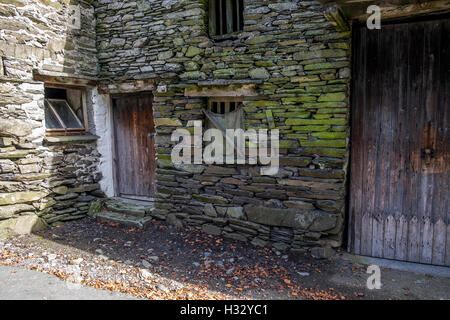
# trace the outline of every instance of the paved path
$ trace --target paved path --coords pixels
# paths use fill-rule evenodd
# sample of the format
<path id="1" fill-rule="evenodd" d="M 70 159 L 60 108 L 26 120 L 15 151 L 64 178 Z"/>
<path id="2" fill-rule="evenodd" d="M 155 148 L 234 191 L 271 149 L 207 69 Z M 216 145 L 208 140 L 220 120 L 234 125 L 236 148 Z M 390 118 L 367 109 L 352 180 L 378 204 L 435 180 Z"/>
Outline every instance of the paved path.
<path id="1" fill-rule="evenodd" d="M 78 285 L 70 284 L 52 275 L 35 271 L 21 269 L 16 267 L 0 266 L 0 300 L 13 300 L 17 299 L 24 300 L 65 300 L 69 299 L 74 300 L 127 300 L 136 299 L 132 296 L 120 293 L 94 289 L 90 287 Z"/>

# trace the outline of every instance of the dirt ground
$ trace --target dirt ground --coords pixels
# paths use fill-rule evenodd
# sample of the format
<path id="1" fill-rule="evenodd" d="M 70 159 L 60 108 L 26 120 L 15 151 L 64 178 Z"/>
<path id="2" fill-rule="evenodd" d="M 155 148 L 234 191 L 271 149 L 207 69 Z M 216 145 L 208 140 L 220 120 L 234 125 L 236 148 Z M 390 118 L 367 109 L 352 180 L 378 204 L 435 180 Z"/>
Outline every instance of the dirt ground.
<path id="1" fill-rule="evenodd" d="M 450 299 L 450 279 L 389 269 L 381 269 L 383 287 L 379 290 L 369 290 L 366 286 L 367 277 L 366 267 L 341 258 L 339 254 L 329 260 L 316 260 L 305 254 L 296 254 L 255 247 L 250 244 L 208 235 L 195 229 L 178 229 L 156 221 L 143 230 L 107 223 L 103 223 L 91 218 L 63 224 L 35 234 L 0 240 L 0 264 L 44 272 L 74 283 L 79 283 L 96 288 L 122 292 L 141 298 L 154 299 L 351 299 Z"/>

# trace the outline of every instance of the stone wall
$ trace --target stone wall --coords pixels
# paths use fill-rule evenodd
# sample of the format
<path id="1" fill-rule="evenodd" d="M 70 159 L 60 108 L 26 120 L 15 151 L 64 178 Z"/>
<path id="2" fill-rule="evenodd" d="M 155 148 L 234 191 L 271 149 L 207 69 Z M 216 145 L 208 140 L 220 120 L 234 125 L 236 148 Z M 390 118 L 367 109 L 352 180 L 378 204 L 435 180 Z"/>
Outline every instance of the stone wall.
<path id="1" fill-rule="evenodd" d="M 98 73 L 95 43 L 95 20 L 93 7 L 87 2 L 78 1 L 19 0 L 7 1 L 0 1 L 0 176 L 0 231 L 2 235 L 14 232 L 27 232 L 44 224 L 43 222 L 52 223 L 83 217 L 87 211 L 89 201 L 100 194 L 98 182 L 101 178 L 97 172 L 98 155 L 95 139 L 57 141 L 45 137 L 44 110 L 44 82 L 35 80 L 35 71 L 85 77 L 95 77 Z M 79 5 L 81 15 L 80 28 L 68 26 L 75 5 Z"/>
<path id="2" fill-rule="evenodd" d="M 154 112 L 158 135 L 156 139 L 158 158 L 157 183 L 158 189 L 155 216 L 175 222 L 192 225 L 210 233 L 252 242 L 257 245 L 272 245 L 280 249 L 302 250 L 321 247 L 337 247 L 341 245 L 345 207 L 345 183 L 347 156 L 350 32 L 337 32 L 323 16 L 321 6 L 315 1 L 275 1 L 245 0 L 244 31 L 235 38 L 216 42 L 207 35 L 207 1 L 193 0 L 135 1 L 95 0 L 97 22 L 97 46 L 99 50 L 100 76 L 108 84 L 140 79 L 153 79 L 155 87 L 166 85 L 169 91 L 155 92 Z M 258 166 L 186 166 L 176 169 L 170 161 L 171 147 L 170 134 L 178 127 L 185 127 L 188 120 L 205 120 L 201 110 L 205 106 L 207 93 L 237 91 L 250 84 L 257 96 L 244 96 L 245 128 L 276 128 L 280 130 L 281 168 L 277 176 L 260 176 Z M 204 92 L 198 96 L 185 93 L 189 92 Z"/>

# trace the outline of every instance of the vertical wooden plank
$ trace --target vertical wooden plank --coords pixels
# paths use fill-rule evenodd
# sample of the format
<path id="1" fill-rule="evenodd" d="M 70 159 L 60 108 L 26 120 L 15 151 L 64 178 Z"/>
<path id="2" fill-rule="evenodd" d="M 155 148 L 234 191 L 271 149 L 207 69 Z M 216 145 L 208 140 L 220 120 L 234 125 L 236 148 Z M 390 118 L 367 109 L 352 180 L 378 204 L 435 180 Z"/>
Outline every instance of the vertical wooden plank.
<path id="1" fill-rule="evenodd" d="M 375 257 L 383 257 L 384 237 L 384 224 L 385 224 L 382 213 L 378 212 L 377 214 L 372 214 L 372 238 L 373 236 L 372 243 L 372 253 L 371 255 Z"/>
<path id="2" fill-rule="evenodd" d="M 240 11 L 238 12 L 239 16 L 240 23 L 239 28 L 239 30 L 244 30 L 244 17 L 245 9 L 244 0 L 238 0 L 240 7 Z"/>
<path id="3" fill-rule="evenodd" d="M 433 238 L 433 234 L 434 230 L 432 222 L 430 217 L 426 217 L 424 222 L 422 222 L 421 227 L 423 231 L 422 238 L 422 250 L 420 260 L 421 263 L 431 264 L 432 260 Z"/>
<path id="4" fill-rule="evenodd" d="M 409 223 L 407 219 L 406 215 L 401 215 L 397 221 L 396 231 L 395 250 L 395 259 L 400 260 L 406 260 L 407 258 L 407 254 L 408 250 L 407 246 L 408 234 L 408 225 Z"/>
<path id="5" fill-rule="evenodd" d="M 383 256 L 384 258 L 393 259 L 395 258 L 395 254 L 397 234 L 397 223 L 394 217 L 395 216 L 390 215 L 385 219 L 384 232 L 384 239 Z"/>
<path id="6" fill-rule="evenodd" d="M 226 33 L 232 33 L 233 31 L 233 1 L 235 0 L 225 0 L 226 2 Z"/>
<path id="7" fill-rule="evenodd" d="M 445 222 L 440 218 L 434 225 L 433 236 L 432 259 L 431 263 L 437 265 L 445 265 L 445 258 L 446 236 L 446 226 Z"/>
<path id="8" fill-rule="evenodd" d="M 150 156 L 151 164 L 151 191 L 150 195 L 152 198 L 155 194 L 157 190 L 156 189 L 156 152 L 155 142 L 156 138 L 156 132 L 154 118 L 153 100 L 153 96 L 149 96 L 150 102 L 149 100 L 150 108 L 150 123 L 151 127 L 150 127 L 152 135 L 151 140 L 150 138 L 151 158 Z"/>
<path id="9" fill-rule="evenodd" d="M 409 58 L 408 51 L 410 40 L 408 27 L 401 27 L 397 29 L 396 35 L 394 55 L 396 59 L 394 73 L 398 74 L 397 92 L 398 100 L 396 117 L 393 123 L 394 128 L 393 147 L 394 151 L 392 159 L 395 168 L 391 178 L 392 188 L 390 203 L 397 223 L 395 250 L 395 259 L 404 260 L 407 258 L 408 220 L 408 212 L 404 204 L 404 196 L 406 188 L 407 176 L 409 175 L 407 162 L 408 156 L 404 148 L 409 143 L 408 126 L 408 110 L 407 106 L 408 100 L 408 78 Z"/>
<path id="10" fill-rule="evenodd" d="M 224 27 L 225 23 L 224 18 L 224 4 L 226 0 L 218 0 L 218 5 L 219 9 L 218 11 L 219 21 L 218 21 L 220 28 L 218 28 L 216 27 L 218 32 L 217 35 L 223 35 L 226 31 L 226 29 Z"/>
<path id="11" fill-rule="evenodd" d="M 421 247 L 420 238 L 420 222 L 419 222 L 417 217 L 415 215 L 410 221 L 409 219 L 408 232 L 408 238 L 407 247 L 408 251 L 407 260 L 409 261 L 416 262 L 420 262 Z"/>
<path id="12" fill-rule="evenodd" d="M 446 243 L 445 252 L 445 265 L 450 267 L 450 197 L 448 196 L 450 193 L 450 169 L 448 165 L 450 162 L 450 130 L 448 129 L 450 126 L 450 111 L 448 107 L 450 104 L 450 83 L 449 79 L 450 75 L 448 71 L 450 68 L 450 21 L 445 20 L 441 34 L 441 39 L 440 43 L 445 46 L 441 51 L 441 64 L 440 81 L 442 89 L 440 92 L 444 93 L 440 97 L 440 111 L 439 109 L 442 129 L 442 137 L 438 146 L 443 153 L 446 150 L 443 156 L 444 163 L 448 163 L 444 173 L 440 175 L 440 183 L 439 190 L 441 190 L 440 207 L 435 210 L 440 213 L 440 217 L 445 223 L 447 228 L 447 232 L 445 232 Z"/>
<path id="13" fill-rule="evenodd" d="M 234 0 L 234 3 L 236 7 L 235 11 L 236 19 L 236 26 L 234 26 L 236 30 L 236 31 L 240 31 L 242 29 L 241 26 L 241 12 L 243 9 L 242 4 L 240 0 Z"/>
<path id="14" fill-rule="evenodd" d="M 351 123 L 351 150 L 349 208 L 349 231 L 351 232 L 349 236 L 349 249 L 356 254 L 361 254 L 361 230 L 362 208 L 361 204 L 362 198 L 363 156 L 365 153 L 363 136 L 363 118 L 362 114 L 365 109 L 365 85 L 366 81 L 365 77 L 366 63 L 365 38 L 366 28 L 355 28 L 352 39 L 353 47 L 353 56 L 356 57 L 353 61 L 352 66 L 353 73 L 352 82 L 352 101 L 351 110 L 352 114 Z"/>
<path id="15" fill-rule="evenodd" d="M 409 24 L 412 49 L 415 52 L 410 52 L 410 71 L 409 76 L 411 83 L 409 111 L 410 137 L 410 143 L 408 152 L 411 156 L 412 169 L 410 173 L 410 189 L 407 195 L 409 201 L 410 215 L 416 219 L 411 221 L 415 229 L 413 227 L 414 234 L 410 233 L 409 238 L 411 252 L 408 254 L 411 261 L 417 262 L 421 261 L 423 243 L 423 230 L 425 215 L 425 209 L 427 198 L 427 193 L 424 194 L 424 190 L 428 177 L 422 175 L 421 170 L 422 166 L 421 151 L 421 143 L 423 130 L 426 122 L 426 112 L 424 88 L 426 82 L 424 78 L 425 68 L 424 64 L 425 46 L 425 30 L 422 23 L 413 23 Z"/>
<path id="16" fill-rule="evenodd" d="M 146 125 L 147 117 L 144 106 L 145 100 L 145 96 L 140 95 L 136 97 L 136 104 L 135 111 L 136 115 L 135 124 L 135 136 L 136 142 L 135 146 L 136 150 L 135 158 L 136 168 L 136 173 L 135 182 L 136 188 L 135 195 L 139 196 L 143 196 L 148 195 L 147 185 L 148 177 L 146 169 L 148 162 L 147 160 L 149 155 L 147 149 L 147 135 L 149 131 Z"/>
<path id="17" fill-rule="evenodd" d="M 450 224 L 447 223 L 446 230 L 446 239 L 445 264 L 446 266 L 450 266 Z"/>
<path id="18" fill-rule="evenodd" d="M 153 197 L 155 193 L 156 187 L 156 161 L 155 138 L 154 134 L 155 130 L 153 115 L 153 96 L 149 94 L 145 95 L 143 104 L 145 115 L 145 130 L 146 134 L 145 138 L 146 144 L 145 143 L 147 156 L 145 160 L 145 174 L 147 178 L 145 188 L 145 196 Z"/>
<path id="19" fill-rule="evenodd" d="M 360 253 L 363 255 L 371 256 L 372 254 L 372 242 L 373 218 L 371 213 L 365 210 L 364 214 L 361 219 L 361 248 Z"/>
<path id="20" fill-rule="evenodd" d="M 436 82 L 433 86 L 438 93 L 437 101 L 438 100 L 436 113 L 436 155 L 435 162 L 437 169 L 434 179 L 435 200 L 433 202 L 433 213 L 434 229 L 433 254 L 432 263 L 450 266 L 450 260 L 449 255 L 450 249 L 447 228 L 450 223 L 450 209 L 449 205 L 450 201 L 450 129 L 450 111 L 448 106 L 450 105 L 450 22 L 447 20 L 440 20 L 439 25 L 440 29 L 435 31 L 439 36 L 435 43 L 437 55 L 434 69 Z"/>
<path id="21" fill-rule="evenodd" d="M 216 10 L 216 0 L 210 0 L 209 3 L 209 32 L 211 36 L 213 36 L 217 34 L 216 25 L 217 21 L 216 20 L 217 15 Z"/>
<path id="22" fill-rule="evenodd" d="M 380 31 L 372 30 L 366 34 L 368 39 L 367 52 L 372 52 L 367 61 L 367 73 L 371 76 L 369 85 L 367 85 L 367 100 L 366 109 L 364 112 L 364 124 L 367 129 L 367 133 L 364 138 L 367 146 L 364 162 L 365 167 L 363 185 L 363 196 L 362 203 L 366 210 L 366 214 L 373 217 L 369 219 L 371 224 L 363 225 L 362 238 L 361 243 L 363 255 L 373 255 L 373 248 L 374 240 L 373 225 L 378 226 L 376 221 L 374 221 L 373 216 L 375 212 L 375 201 L 376 173 L 378 148 L 380 113 L 379 107 L 380 99 L 380 88 L 381 84 L 378 80 L 379 75 L 378 68 L 379 55 L 375 53 L 379 52 L 379 43 Z"/>

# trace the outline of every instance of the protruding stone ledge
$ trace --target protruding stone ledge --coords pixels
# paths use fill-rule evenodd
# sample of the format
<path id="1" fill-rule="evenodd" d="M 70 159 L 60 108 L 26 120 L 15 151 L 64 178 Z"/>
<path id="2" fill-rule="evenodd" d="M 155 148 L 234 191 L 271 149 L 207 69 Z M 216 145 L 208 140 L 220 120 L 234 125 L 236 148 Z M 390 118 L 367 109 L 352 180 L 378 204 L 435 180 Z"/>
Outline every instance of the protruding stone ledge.
<path id="1" fill-rule="evenodd" d="M 99 137 L 95 135 L 74 135 L 72 136 L 48 136 L 44 138 L 44 141 L 50 144 L 67 144 L 85 142 L 90 143 L 88 142 L 93 142 L 99 139 Z"/>
<path id="2" fill-rule="evenodd" d="M 155 79 L 143 79 L 141 80 L 125 80 L 122 82 L 117 81 L 113 83 L 101 83 L 98 87 L 99 93 L 104 94 L 119 94 L 130 93 L 147 92 L 151 92 L 155 90 Z"/>
<path id="3" fill-rule="evenodd" d="M 185 96 L 190 97 L 229 97 L 240 97 L 259 96 L 255 83 L 251 83 L 241 84 L 237 83 L 227 84 L 223 84 L 219 83 L 213 84 L 209 84 L 201 85 L 190 87 L 185 88 Z"/>

